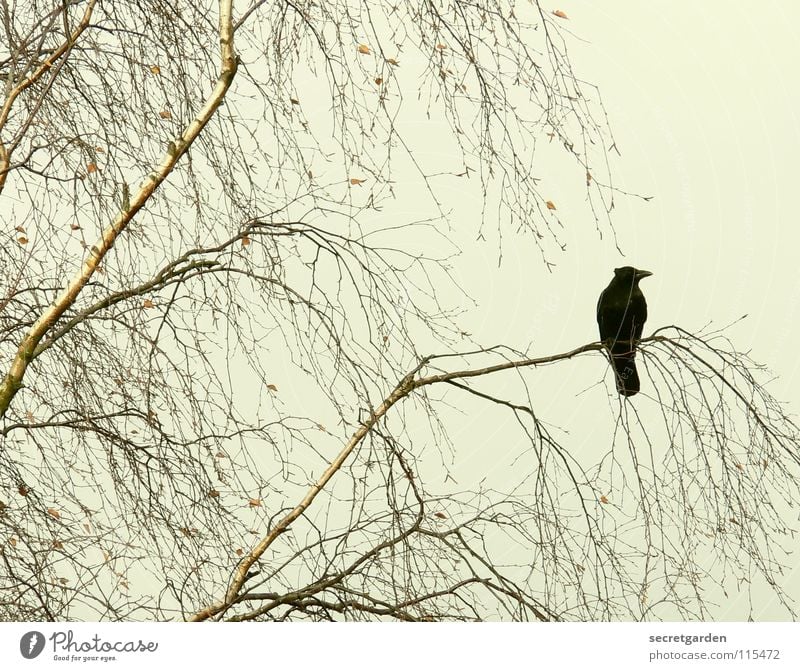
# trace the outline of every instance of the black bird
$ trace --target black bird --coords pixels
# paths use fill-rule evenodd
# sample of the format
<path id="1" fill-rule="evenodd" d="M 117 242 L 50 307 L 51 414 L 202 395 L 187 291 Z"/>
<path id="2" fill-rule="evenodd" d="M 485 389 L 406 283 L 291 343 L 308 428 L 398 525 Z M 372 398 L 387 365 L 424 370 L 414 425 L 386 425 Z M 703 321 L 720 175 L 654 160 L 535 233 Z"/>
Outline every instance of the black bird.
<path id="1" fill-rule="evenodd" d="M 609 347 L 615 372 L 617 389 L 620 395 L 630 396 L 639 392 L 640 384 L 634 360 L 636 343 L 641 338 L 644 324 L 647 318 L 647 305 L 643 294 L 638 285 L 640 280 L 651 275 L 650 271 L 640 270 L 629 266 L 614 269 L 614 278 L 600 295 L 597 307 L 597 318 L 601 341 Z"/>

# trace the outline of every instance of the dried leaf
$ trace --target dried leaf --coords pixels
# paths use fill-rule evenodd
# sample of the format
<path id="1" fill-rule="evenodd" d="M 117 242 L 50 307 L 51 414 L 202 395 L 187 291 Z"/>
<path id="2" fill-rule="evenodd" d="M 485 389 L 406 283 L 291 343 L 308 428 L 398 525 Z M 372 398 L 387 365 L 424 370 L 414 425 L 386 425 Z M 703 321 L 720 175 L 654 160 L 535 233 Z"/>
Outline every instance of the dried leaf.
<path id="1" fill-rule="evenodd" d="M 361 44 L 358 47 L 358 52 L 361 54 L 368 55 L 371 53 L 370 49 L 367 45 Z"/>
<path id="2" fill-rule="evenodd" d="M 80 230 L 81 228 L 81 226 L 77 224 L 73 223 L 70 228 L 74 231 L 76 230 Z"/>
<path id="3" fill-rule="evenodd" d="M 440 519 L 446 519 L 447 517 L 447 515 L 445 513 L 441 512 L 437 512 L 433 514 L 435 515 L 434 516 Z"/>
<path id="4" fill-rule="evenodd" d="M 28 238 L 24 236 L 20 236 L 17 240 L 21 245 L 24 245 L 28 243 L 29 242 Z"/>
<path id="5" fill-rule="evenodd" d="M 47 508 L 47 512 L 53 517 L 59 520 L 61 516 L 59 511 L 57 509 L 53 508 Z"/>
<path id="6" fill-rule="evenodd" d="M 26 485 L 22 484 L 21 483 L 18 487 L 18 492 L 20 495 L 25 497 L 29 494 L 30 490 Z"/>
<path id="7" fill-rule="evenodd" d="M 243 238 L 242 236 L 242 246 L 248 246 L 251 242 L 250 238 L 248 236 L 244 236 Z"/>
<path id="8" fill-rule="evenodd" d="M 16 226 L 15 229 L 18 232 L 24 234 L 26 233 L 25 229 L 21 226 Z"/>
<path id="9" fill-rule="evenodd" d="M 15 547 L 17 543 L 17 542 L 16 538 L 12 537 L 10 539 L 9 537 L 8 543 L 13 547 Z"/>
<path id="10" fill-rule="evenodd" d="M 168 110 L 163 110 L 159 112 L 159 116 L 164 119 L 171 119 L 172 115 L 170 111 Z"/>
<path id="11" fill-rule="evenodd" d="M 555 204 L 551 201 L 547 200 L 549 201 L 546 201 L 546 205 L 547 209 L 552 210 L 556 210 L 556 208 Z"/>
<path id="12" fill-rule="evenodd" d="M 568 17 L 563 11 L 559 10 L 554 10 L 553 13 L 556 16 L 563 19 L 568 19 Z"/>
<path id="13" fill-rule="evenodd" d="M 87 165 L 87 172 L 90 174 L 95 173 L 97 170 L 97 165 L 93 162 L 92 162 Z"/>
<path id="14" fill-rule="evenodd" d="M 249 501 L 249 506 L 252 507 L 260 507 L 261 505 L 261 499 L 255 498 L 250 498 Z"/>
<path id="15" fill-rule="evenodd" d="M 64 578 L 59 578 L 58 581 L 61 585 L 65 585 L 69 582 L 68 579 Z"/>
<path id="16" fill-rule="evenodd" d="M 56 540 L 54 540 L 53 543 L 53 548 L 56 549 L 63 549 L 63 545 L 60 541 Z"/>
<path id="17" fill-rule="evenodd" d="M 600 498 L 600 502 L 604 504 L 608 504 L 609 502 L 609 501 L 605 495 L 602 495 Z"/>
<path id="18" fill-rule="evenodd" d="M 83 526 L 84 529 L 87 534 L 91 532 L 91 529 L 89 524 L 88 523 L 84 523 Z"/>
<path id="19" fill-rule="evenodd" d="M 292 98 L 290 98 L 290 100 L 291 104 L 295 105 L 299 105 L 300 104 L 298 99 Z"/>
<path id="20" fill-rule="evenodd" d="M 277 392 L 278 390 L 277 386 L 273 384 L 267 384 L 267 389 L 273 392 Z"/>
<path id="21" fill-rule="evenodd" d="M 586 179 L 587 187 L 593 179 L 591 173 L 587 171 L 586 174 Z"/>
<path id="22" fill-rule="evenodd" d="M 383 82 L 383 78 L 379 77 L 375 77 L 374 81 L 376 85 L 381 85 Z"/>
<path id="23" fill-rule="evenodd" d="M 385 61 L 391 65 L 395 66 L 399 66 L 399 62 L 393 58 L 389 58 Z"/>
<path id="24" fill-rule="evenodd" d="M 155 75 L 159 75 L 161 73 L 161 69 L 158 65 L 154 65 L 150 67 L 150 72 Z"/>
<path id="25" fill-rule="evenodd" d="M 360 185 L 366 181 L 367 180 L 355 178 L 351 178 L 348 182 L 352 185 Z"/>
<path id="26" fill-rule="evenodd" d="M 96 152 L 101 153 L 105 153 L 105 149 L 104 148 L 100 146 L 96 146 L 95 149 Z"/>
<path id="27" fill-rule="evenodd" d="M 237 556 L 241 556 L 245 553 L 244 552 L 242 548 L 238 548 L 234 551 Z"/>
<path id="28" fill-rule="evenodd" d="M 448 47 L 445 44 L 439 43 L 436 45 L 436 49 L 441 50 L 439 51 L 444 50 Z"/>
<path id="29" fill-rule="evenodd" d="M 25 414 L 26 418 L 28 422 L 33 422 L 35 421 L 35 417 L 32 412 L 29 409 Z"/>
<path id="30" fill-rule="evenodd" d="M 154 304 L 151 299 L 145 299 L 142 304 L 142 307 L 147 309 L 154 308 Z"/>
<path id="31" fill-rule="evenodd" d="M 220 492 L 216 489 L 212 489 L 208 492 L 208 496 L 212 498 L 216 498 L 220 496 Z"/>

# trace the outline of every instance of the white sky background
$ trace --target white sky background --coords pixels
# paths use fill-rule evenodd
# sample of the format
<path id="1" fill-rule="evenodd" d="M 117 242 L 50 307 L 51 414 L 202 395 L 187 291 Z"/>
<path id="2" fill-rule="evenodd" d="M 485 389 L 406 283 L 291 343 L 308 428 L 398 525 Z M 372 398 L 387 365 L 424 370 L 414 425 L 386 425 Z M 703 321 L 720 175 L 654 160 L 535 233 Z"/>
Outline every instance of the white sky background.
<path id="1" fill-rule="evenodd" d="M 696 3 L 641 2 L 614 0 L 610 2 L 572 2 L 558 6 L 570 16 L 569 27 L 581 40 L 570 43 L 572 61 L 578 74 L 600 88 L 622 157 L 612 161 L 618 187 L 654 198 L 648 204 L 636 198 L 617 197 L 614 222 L 625 257 L 621 257 L 611 243 L 587 232 L 592 229 L 583 203 L 553 198 L 566 225 L 569 246 L 550 279 L 544 274 L 536 279 L 552 284 L 561 328 L 531 329 L 524 309 L 515 310 L 519 325 L 486 317 L 498 334 L 527 332 L 545 338 L 544 347 L 569 348 L 595 336 L 594 309 L 599 292 L 609 282 L 614 266 L 631 264 L 655 273 L 641 284 L 651 308 L 646 332 L 671 322 L 696 330 L 710 320 L 722 325 L 746 313 L 749 318 L 734 330 L 737 344 L 781 375 L 772 389 L 779 396 L 800 402 L 793 334 L 800 325 L 799 230 L 795 199 L 800 173 L 796 165 L 800 154 L 800 79 L 792 72 L 800 55 L 800 4 L 770 1 L 756 6 L 717 1 Z M 524 259 L 514 259 L 509 245 L 500 274 L 530 283 Z M 497 265 L 489 250 L 485 259 L 487 271 Z M 525 291 L 520 308 L 531 299 Z"/>
<path id="2" fill-rule="evenodd" d="M 569 14 L 571 30 L 589 43 L 571 50 L 578 71 L 600 87 L 623 157 L 613 165 L 620 187 L 655 197 L 650 203 L 620 198 L 615 222 L 627 261 L 656 273 L 642 285 L 650 301 L 649 328 L 675 322 L 693 329 L 710 320 L 722 324 L 746 313 L 750 316 L 735 332 L 737 344 L 781 375 L 774 387 L 775 394 L 796 402 L 800 399 L 793 334 L 800 325 L 798 254 L 798 220 L 795 201 L 800 143 L 800 82 L 793 73 L 800 54 L 800 5 L 791 2 L 737 3 L 716 1 L 696 3 L 614 1 L 610 2 L 572 2 L 561 8 Z M 620 262 L 613 249 L 584 238 L 557 272 L 574 271 L 578 286 L 597 284 L 596 273 L 605 280 L 607 269 Z"/>
<path id="3" fill-rule="evenodd" d="M 658 0 L 560 0 L 544 9 L 564 11 L 570 18 L 561 24 L 575 35 L 568 43 L 575 73 L 599 87 L 621 155 L 612 161 L 616 186 L 654 199 L 617 196 L 613 221 L 624 258 L 608 235 L 600 240 L 583 196 L 581 173 L 542 162 L 541 192 L 556 203 L 568 250 L 549 259 L 557 264 L 549 273 L 532 243 L 504 232 L 503 263 L 499 268 L 497 239 L 475 242 L 479 201 L 476 181 L 443 180 L 439 185 L 449 208 L 453 242 L 465 251 L 455 262 L 454 276 L 466 294 L 447 296 L 446 305 L 461 304 L 468 311 L 460 322 L 482 346 L 503 343 L 538 356 L 562 352 L 596 340 L 595 302 L 617 266 L 633 265 L 655 273 L 641 284 L 650 308 L 645 334 L 672 323 L 697 332 L 711 320 L 720 327 L 749 314 L 728 332 L 735 345 L 776 372 L 769 390 L 795 413 L 800 412 L 800 369 L 795 345 L 800 331 L 800 236 L 796 200 L 800 146 L 800 78 L 795 74 L 800 57 L 800 2 L 737 3 L 714 0 L 693 3 Z M 445 460 L 461 490 L 476 490 L 481 480 L 519 482 L 527 463 L 518 460 L 524 438 L 509 414 L 456 393 L 446 396 L 452 407 L 441 414 L 455 445 L 452 453 L 421 443 L 413 446 L 431 490 L 443 485 Z M 598 353 L 525 373 L 537 415 L 571 432 L 562 442 L 589 468 L 608 447 L 619 407 L 607 361 Z M 708 594 L 717 620 L 787 618 L 769 589 L 755 588 L 752 602 L 732 591 L 729 603 L 717 592 Z M 385 223 L 405 223 L 430 214 L 430 206 L 408 197 L 420 184 L 404 183 L 400 174 L 397 201 L 386 201 Z M 297 371 L 275 367 L 275 381 L 283 399 L 310 406 L 307 384 L 293 378 Z M 477 388 L 523 402 L 515 372 L 477 381 Z M 436 153 L 442 129 L 429 122 L 411 130 Z M 783 591 L 800 602 L 800 569 L 784 580 Z M 641 370 L 642 394 L 629 402 L 647 408 L 650 378 Z M 797 511 L 787 511 L 786 524 L 798 526 Z M 317 507 L 308 516 L 332 514 L 329 508 Z M 405 240 L 405 250 L 429 240 Z M 793 547 L 800 554 L 800 538 Z"/>
<path id="4" fill-rule="evenodd" d="M 570 27 L 590 44 L 571 50 L 575 66 L 601 89 L 623 158 L 614 164 L 621 187 L 654 196 L 650 203 L 619 198 L 616 224 L 628 262 L 656 273 L 642 284 L 651 308 L 646 331 L 674 322 L 694 331 L 710 319 L 721 325 L 745 313 L 749 317 L 730 332 L 736 345 L 779 375 L 770 388 L 775 397 L 787 401 L 794 414 L 800 409 L 800 391 L 796 345 L 800 322 L 800 290 L 798 218 L 796 200 L 800 146 L 800 81 L 794 73 L 800 56 L 800 4 L 788 2 L 741 3 L 721 2 L 571 2 L 560 8 L 570 16 Z M 557 272 L 565 283 L 577 287 L 603 285 L 608 267 L 618 264 L 612 250 L 584 237 Z M 720 619 L 741 618 L 747 605 L 741 600 L 720 608 Z M 756 602 L 756 617 L 782 617 L 765 590 L 763 608 Z M 571 309 L 591 313 L 594 297 L 577 293 Z M 800 571 L 795 571 L 784 583 L 788 595 L 800 597 Z M 787 511 L 787 523 L 797 525 L 797 511 Z"/>
<path id="5" fill-rule="evenodd" d="M 557 204 L 568 248 L 551 274 L 544 270 L 534 247 L 505 238 L 502 267 L 498 268 L 496 244 L 465 241 L 465 252 L 457 264 L 457 279 L 478 306 L 461 322 L 481 344 L 507 343 L 537 356 L 561 352 L 596 339 L 595 305 L 615 266 L 632 265 L 655 273 L 641 284 L 650 308 L 645 333 L 673 323 L 696 333 L 711 320 L 719 327 L 749 315 L 728 332 L 736 347 L 776 372 L 771 394 L 787 402 L 793 414 L 800 410 L 800 379 L 795 334 L 800 332 L 800 235 L 796 210 L 800 148 L 800 81 L 794 72 L 800 57 L 800 3 L 664 2 L 576 0 L 544 8 L 563 10 L 570 18 L 562 23 L 576 36 L 568 43 L 576 74 L 599 87 L 621 155 L 611 163 L 617 187 L 653 198 L 649 203 L 633 197 L 617 196 L 614 222 L 623 258 L 609 237 L 599 240 L 586 204 L 554 174 L 541 175 L 543 192 Z M 572 432 L 566 445 L 583 452 L 585 465 L 608 446 L 616 409 L 604 402 L 602 388 L 614 389 L 606 361 L 599 356 L 580 358 L 528 374 L 536 412 Z M 505 443 L 510 435 L 486 409 L 474 416 L 466 404 L 460 409 L 467 415 L 449 426 L 455 444 L 456 476 L 464 486 L 490 464 L 500 478 L 517 450 Z M 718 620 L 787 618 L 768 589 L 755 588 L 752 604 L 734 589 L 729 600 L 719 593 L 708 593 Z M 788 575 L 783 587 L 789 596 L 800 600 L 800 570 Z M 473 216 L 476 205 L 465 192 L 462 206 L 453 210 L 453 219 Z M 797 526 L 797 511 L 787 511 L 786 524 Z M 641 372 L 643 397 L 651 380 Z M 593 388 L 606 375 L 605 386 Z"/>
<path id="6" fill-rule="evenodd" d="M 600 87 L 623 157 L 614 166 L 620 187 L 655 197 L 650 203 L 620 198 L 615 222 L 628 262 L 656 273 L 642 283 L 650 308 L 646 332 L 673 322 L 695 331 L 709 320 L 721 325 L 745 313 L 750 316 L 731 331 L 736 346 L 771 368 L 779 376 L 769 388 L 796 413 L 800 408 L 800 381 L 796 346 L 800 323 L 800 237 L 796 201 L 800 147 L 800 81 L 794 73 L 800 56 L 800 4 L 788 2 L 741 3 L 721 2 L 570 2 L 560 8 L 570 16 L 570 28 L 590 43 L 571 50 L 573 62 L 582 74 Z M 570 287 L 603 286 L 612 266 L 620 264 L 612 248 L 583 237 L 555 273 Z M 595 296 L 583 296 L 577 288 L 569 310 L 592 314 Z M 743 617 L 746 604 L 740 600 L 720 609 L 720 619 Z M 753 609 L 761 618 L 782 617 L 765 590 L 763 608 Z M 800 570 L 786 580 L 787 594 L 800 598 Z M 787 511 L 787 523 L 797 525 L 797 511 Z"/>
<path id="7" fill-rule="evenodd" d="M 650 305 L 645 333 L 672 323 L 697 332 L 711 320 L 720 327 L 748 313 L 749 317 L 728 331 L 735 345 L 777 372 L 771 393 L 800 411 L 800 390 L 794 333 L 800 325 L 797 222 L 793 212 L 797 158 L 800 154 L 800 124 L 794 110 L 800 103 L 800 84 L 791 71 L 800 54 L 793 26 L 800 25 L 800 6 L 789 3 L 672 2 L 627 0 L 578 1 L 544 7 L 563 10 L 570 18 L 561 24 L 576 36 L 568 42 L 576 74 L 599 87 L 621 155 L 612 161 L 615 184 L 622 189 L 654 198 L 650 201 L 618 195 L 613 219 L 623 258 L 608 235 L 599 239 L 585 199 L 581 171 L 549 160 L 546 139 L 542 139 L 541 192 L 557 204 L 567 251 L 549 256 L 557 265 L 548 273 L 532 241 L 504 230 L 502 266 L 498 267 L 498 242 L 488 221 L 486 242 L 474 241 L 480 204 L 477 180 L 441 179 L 435 185 L 449 214 L 449 239 L 464 252 L 454 260 L 454 277 L 465 293 L 442 296 L 444 304 L 468 310 L 459 322 L 480 345 L 506 344 L 536 356 L 558 353 L 597 340 L 596 299 L 618 265 L 633 265 L 655 273 L 641 284 Z M 441 417 L 453 442 L 453 451 L 419 439 L 412 448 L 430 491 L 476 490 L 482 486 L 508 490 L 533 470 L 523 435 L 509 413 L 456 392 L 447 394 Z M 597 353 L 525 373 L 537 416 L 569 431 L 561 442 L 589 469 L 609 448 L 619 407 L 607 361 Z M 769 589 L 754 587 L 751 604 L 729 579 L 730 598 L 709 590 L 709 609 L 718 620 L 787 618 Z M 432 214 L 418 176 L 400 165 L 395 174 L 397 196 L 371 224 L 404 224 Z M 459 173 L 446 129 L 435 121 L 413 121 L 413 115 L 398 121 L 421 149 L 414 156 L 420 163 Z M 273 369 L 282 400 L 313 407 L 308 386 L 287 366 Z M 515 372 L 478 380 L 474 388 L 525 403 Z M 301 88 L 298 96 L 313 124 L 330 119 L 327 101 L 313 110 L 313 94 Z M 428 255 L 454 251 L 451 244 L 436 250 L 435 235 L 411 239 L 403 232 L 402 249 L 425 245 Z M 642 394 L 630 402 L 654 412 L 649 378 L 642 372 Z M 330 524 L 348 511 L 319 506 L 307 514 Z M 800 570 L 785 579 L 784 592 L 800 601 Z M 516 547 L 504 559 L 522 563 Z M 797 524 L 797 512 L 787 511 L 787 524 Z M 413 111 L 415 91 L 403 91 Z M 349 480 L 341 477 L 333 486 L 348 488 Z M 661 608 L 654 617 L 670 618 L 670 612 Z M 605 493 L 617 505 L 613 490 Z"/>

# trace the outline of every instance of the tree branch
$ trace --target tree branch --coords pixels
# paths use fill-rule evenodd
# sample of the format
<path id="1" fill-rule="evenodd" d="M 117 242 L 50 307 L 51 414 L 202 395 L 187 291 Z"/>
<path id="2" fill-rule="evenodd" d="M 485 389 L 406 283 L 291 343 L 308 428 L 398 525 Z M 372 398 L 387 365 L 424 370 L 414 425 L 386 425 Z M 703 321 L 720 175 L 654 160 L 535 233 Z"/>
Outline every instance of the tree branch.
<path id="1" fill-rule="evenodd" d="M 340 469 L 353 451 L 393 406 L 419 388 L 442 382 L 450 382 L 454 380 L 482 376 L 501 371 L 542 365 L 571 358 L 585 352 L 603 350 L 603 343 L 594 342 L 560 354 L 536 358 L 528 358 L 476 369 L 455 371 L 414 379 L 416 374 L 430 361 L 430 357 L 424 359 L 404 377 L 370 416 L 356 431 L 344 447 L 302 499 L 255 547 L 238 566 L 223 601 L 209 606 L 193 615 L 190 621 L 203 621 L 218 614 L 238 601 L 240 592 L 253 565 L 282 533 L 287 531 L 294 521 L 310 507 L 316 497 Z"/>
<path id="2" fill-rule="evenodd" d="M 0 417 L 4 416 L 12 400 L 22 385 L 24 375 L 35 354 L 38 344 L 53 325 L 74 302 L 118 237 L 173 169 L 179 160 L 198 136 L 220 105 L 230 86 L 238 65 L 233 43 L 232 0 L 219 0 L 220 72 L 213 90 L 206 100 L 200 111 L 179 136 L 171 142 L 160 164 L 148 177 L 130 202 L 105 229 L 90 250 L 88 257 L 68 285 L 33 325 L 20 344 L 10 368 L 0 388 Z"/>

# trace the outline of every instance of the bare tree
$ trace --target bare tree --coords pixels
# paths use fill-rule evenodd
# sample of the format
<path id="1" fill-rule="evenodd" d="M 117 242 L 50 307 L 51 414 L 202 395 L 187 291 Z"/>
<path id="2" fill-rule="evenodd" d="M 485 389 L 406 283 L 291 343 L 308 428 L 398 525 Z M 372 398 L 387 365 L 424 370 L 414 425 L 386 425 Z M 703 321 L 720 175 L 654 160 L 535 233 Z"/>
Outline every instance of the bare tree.
<path id="1" fill-rule="evenodd" d="M 584 464 L 571 449 L 567 435 L 540 416 L 531 398 L 539 368 L 579 356 L 603 357 L 603 344 L 590 343 L 561 354 L 533 356 L 510 345 L 487 347 L 472 343 L 460 326 L 451 258 L 458 250 L 446 190 L 472 190 L 482 205 L 476 236 L 524 234 L 536 242 L 545 266 L 561 251 L 563 223 L 539 186 L 540 161 L 569 161 L 585 192 L 597 235 L 614 237 L 609 217 L 616 194 L 606 160 L 614 145 L 598 93 L 572 73 L 561 15 L 529 3 L 450 0 L 411 3 L 294 1 L 204 4 L 150 0 L 116 4 L 99 0 L 33 0 L 20 7 L 2 0 L 4 100 L 0 112 L 0 184 L 6 227 L 0 267 L 0 348 L 4 379 L 0 391 L 0 500 L 2 617 L 13 619 L 633 619 L 710 616 L 706 588 L 744 580 L 765 580 L 793 613 L 780 585 L 786 527 L 782 506 L 797 501 L 797 427 L 764 388 L 761 369 L 716 331 L 693 335 L 675 326 L 643 339 L 640 354 L 656 390 L 648 402 L 661 422 L 644 421 L 637 404 L 613 400 L 608 411 L 618 422 L 602 461 Z M 519 429 L 518 474 L 499 483 L 441 484 L 447 454 L 459 452 L 447 436 L 448 407 L 489 406 Z M 428 214 L 385 221 L 386 213 L 400 209 L 398 175 L 411 175 Z M 437 123 L 439 148 L 429 156 L 409 125 Z M 498 393 L 490 381 L 514 375 L 514 394 Z"/>

